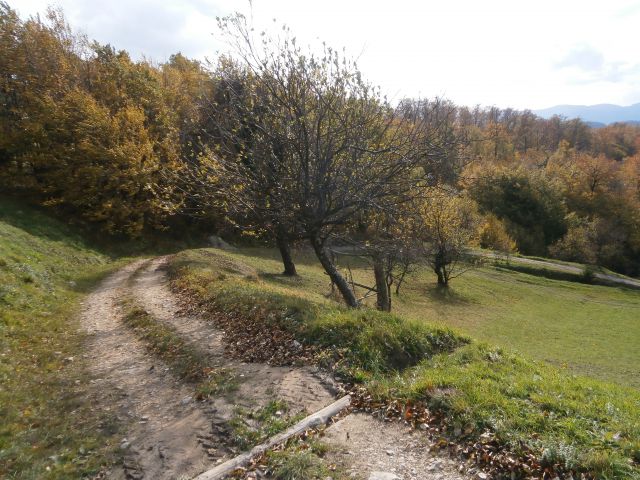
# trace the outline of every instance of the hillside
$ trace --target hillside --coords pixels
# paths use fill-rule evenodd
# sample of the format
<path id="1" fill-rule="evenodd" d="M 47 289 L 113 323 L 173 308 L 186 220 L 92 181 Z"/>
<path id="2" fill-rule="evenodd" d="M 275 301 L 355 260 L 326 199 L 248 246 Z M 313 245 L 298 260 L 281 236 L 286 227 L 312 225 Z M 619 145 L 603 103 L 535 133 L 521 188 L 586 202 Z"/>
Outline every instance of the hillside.
<path id="1" fill-rule="evenodd" d="M 79 301 L 110 266 L 109 258 L 87 246 L 75 232 L 60 222 L 12 201 L 0 199 L 0 353 L 0 477 L 21 478 L 77 478 L 86 473 L 96 472 L 109 447 L 108 440 L 110 433 L 100 427 L 105 417 L 92 411 L 89 402 L 82 350 L 82 335 L 78 332 L 76 316 Z"/>
<path id="2" fill-rule="evenodd" d="M 316 362 L 332 369 L 353 394 L 360 409 L 377 411 L 389 402 L 386 415 L 393 416 L 399 405 L 411 405 L 413 415 L 423 419 L 425 404 L 435 415 L 424 428 L 445 436 L 451 452 L 489 452 L 498 445 L 500 454 L 489 463 L 465 461 L 465 471 L 498 472 L 511 462 L 535 476 L 545 468 L 558 472 L 591 472 L 597 478 L 636 478 L 638 455 L 638 412 L 637 343 L 638 291 L 546 278 L 516 271 L 496 263 L 458 277 L 447 291 L 435 288 L 433 273 L 422 269 L 412 274 L 399 296 L 393 296 L 394 314 L 342 308 L 328 295 L 328 280 L 312 255 L 303 250 L 294 252 L 301 277 L 290 278 L 275 274 L 281 267 L 274 250 L 250 248 L 233 253 L 211 250 L 186 251 L 169 258 L 171 294 L 162 278 L 164 257 L 153 261 L 139 260 L 118 271 L 83 301 L 104 274 L 119 265 L 86 244 L 74 231 L 36 211 L 7 200 L 0 201 L 0 272 L 2 283 L 0 393 L 3 422 L 0 432 L 0 474 L 20 478 L 74 478 L 122 467 L 127 474 L 139 475 L 157 468 L 156 442 L 165 445 L 162 478 L 217 459 L 252 445 L 298 418 L 293 413 L 276 422 L 275 409 L 295 411 L 295 399 L 326 399 L 317 389 L 311 398 L 299 390 L 316 381 L 305 371 L 290 366 Z M 219 405 L 251 398 L 266 410 L 237 411 L 228 406 L 213 419 L 235 433 L 213 436 L 226 447 L 209 457 L 196 436 L 211 414 L 210 402 Z M 300 451 L 294 447 L 266 460 L 268 468 L 288 468 L 300 459 Z M 313 447 L 312 466 L 326 476 L 333 454 L 325 458 L 324 447 Z M 372 275 L 365 264 L 351 259 L 354 280 L 367 283 Z M 188 317 L 171 296 L 179 295 L 196 314 Z M 257 431 L 243 425 L 243 416 L 259 418 Z M 102 324 L 111 326 L 86 339 L 84 332 Z M 274 379 L 281 383 L 274 406 L 264 402 L 273 397 Z M 188 444 L 183 463 L 173 453 Z M 81 317 L 78 311 L 80 301 L 86 303 Z M 159 425 L 154 415 L 164 415 Z"/>
<path id="3" fill-rule="evenodd" d="M 395 298 L 398 315 L 386 314 L 367 309 L 356 311 L 339 307 L 328 297 L 330 287 L 318 267 L 303 255 L 298 258 L 301 277 L 290 279 L 273 273 L 279 266 L 268 252 L 256 250 L 228 253 L 211 250 L 199 250 L 180 253 L 172 260 L 173 289 L 187 296 L 185 302 L 198 312 L 209 312 L 211 321 L 231 337 L 230 351 L 243 358 L 266 358 L 288 348 L 291 338 L 323 351 L 319 358 L 330 365 L 338 359 L 335 370 L 362 392 L 365 411 L 382 411 L 387 416 L 410 420 L 426 404 L 438 423 L 438 431 L 466 452 L 474 452 L 478 463 L 488 462 L 490 471 L 510 464 L 530 469 L 528 478 L 540 478 L 541 472 L 581 472 L 587 473 L 587 478 L 639 478 L 638 415 L 639 390 L 571 374 L 559 359 L 572 358 L 570 369 L 606 378 L 606 369 L 587 371 L 578 362 L 589 356 L 611 368 L 609 379 L 622 383 L 634 377 L 633 370 L 638 361 L 633 342 L 617 346 L 617 353 L 628 352 L 627 366 L 616 371 L 608 350 L 595 345 L 600 336 L 615 344 L 623 336 L 637 338 L 637 292 L 625 293 L 610 287 L 592 287 L 569 282 L 559 282 L 491 268 L 479 270 L 458 283 L 448 294 L 433 288 L 433 273 L 428 281 L 421 271 L 400 298 Z M 626 331 L 609 333 L 615 322 L 605 324 L 609 311 L 589 310 L 582 303 L 591 301 L 609 306 L 628 304 Z M 552 337 L 555 348 L 547 353 L 560 368 L 527 359 L 530 353 L 540 358 L 550 343 Z M 488 345 L 448 330 L 451 325 L 491 340 Z M 357 282 L 365 272 L 359 265 L 350 265 Z M 487 439 L 491 439 L 490 454 L 482 450 Z"/>
<path id="4" fill-rule="evenodd" d="M 460 330 L 475 338 L 517 351 L 529 357 L 546 361 L 577 374 L 584 374 L 602 380 L 640 388 L 640 378 L 636 367 L 640 362 L 640 354 L 636 347 L 640 337 L 640 295 L 637 289 L 581 283 L 580 274 L 555 276 L 549 271 L 522 268 L 515 260 L 508 263 L 491 260 L 481 268 L 472 270 L 454 280 L 449 290 L 438 289 L 435 284 L 435 275 L 423 266 L 410 275 L 400 294 L 393 296 L 392 311 L 408 318 Z M 282 269 L 276 251 L 270 249 L 248 248 L 227 255 L 257 269 L 259 276 L 265 283 L 326 304 L 329 283 L 326 276 L 312 254 L 303 250 L 297 254 L 300 277 L 291 279 L 272 274 Z M 371 267 L 354 258 L 345 257 L 340 260 L 343 268 L 349 267 L 355 281 L 365 285 L 372 283 Z M 375 298 L 368 298 L 369 305 L 374 306 Z"/>
<path id="5" fill-rule="evenodd" d="M 623 122 L 636 123 L 640 122 L 640 103 L 627 106 L 622 106 L 610 104 L 587 105 L 560 105 L 538 110 L 534 110 L 534 113 L 544 118 L 549 118 L 556 115 L 568 118 L 579 118 L 586 122 L 594 122 L 595 125 L 599 124 L 604 125 L 619 122 Z"/>

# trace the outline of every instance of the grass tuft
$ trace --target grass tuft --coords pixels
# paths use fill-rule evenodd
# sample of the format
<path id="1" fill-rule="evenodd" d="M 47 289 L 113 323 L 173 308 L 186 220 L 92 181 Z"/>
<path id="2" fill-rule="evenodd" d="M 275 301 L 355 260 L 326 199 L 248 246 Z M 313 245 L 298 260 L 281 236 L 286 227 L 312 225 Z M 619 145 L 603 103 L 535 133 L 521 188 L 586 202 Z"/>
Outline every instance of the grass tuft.
<path id="1" fill-rule="evenodd" d="M 287 403 L 281 400 L 273 400 L 266 405 L 255 410 L 249 411 L 241 407 L 235 409 L 233 418 L 230 419 L 227 425 L 230 433 L 230 438 L 233 444 L 243 450 L 247 450 L 265 441 L 272 436 L 283 431 L 303 418 L 305 414 L 289 415 L 289 409 Z"/>
<path id="2" fill-rule="evenodd" d="M 280 480 L 324 479 L 328 477 L 331 478 L 332 473 L 323 462 L 322 459 L 310 451 L 297 451 L 285 450 L 283 451 L 270 452 L 268 458 L 269 465 L 272 469 L 274 478 Z"/>

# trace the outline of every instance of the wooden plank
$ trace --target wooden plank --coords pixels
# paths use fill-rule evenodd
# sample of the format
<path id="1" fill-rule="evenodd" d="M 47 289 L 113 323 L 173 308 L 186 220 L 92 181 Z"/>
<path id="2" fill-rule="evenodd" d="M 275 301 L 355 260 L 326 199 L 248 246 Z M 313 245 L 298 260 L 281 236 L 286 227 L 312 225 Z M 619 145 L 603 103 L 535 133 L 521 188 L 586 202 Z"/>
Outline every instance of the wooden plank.
<path id="1" fill-rule="evenodd" d="M 290 438 L 294 436 L 302 433 L 306 430 L 327 423 L 333 417 L 345 409 L 350 405 L 351 399 L 350 395 L 346 395 L 335 402 L 315 413 L 308 416 L 296 424 L 285 431 L 272 437 L 262 444 L 255 447 L 251 450 L 235 457 L 197 476 L 194 480 L 218 480 L 222 479 L 237 469 L 246 466 L 253 458 L 286 441 Z"/>

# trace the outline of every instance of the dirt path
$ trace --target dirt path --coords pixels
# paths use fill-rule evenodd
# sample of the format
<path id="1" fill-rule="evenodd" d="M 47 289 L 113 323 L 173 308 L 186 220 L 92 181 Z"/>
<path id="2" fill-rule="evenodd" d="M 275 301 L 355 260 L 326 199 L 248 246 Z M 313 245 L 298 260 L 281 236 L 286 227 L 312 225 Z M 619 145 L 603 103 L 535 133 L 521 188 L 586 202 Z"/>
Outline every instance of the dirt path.
<path id="1" fill-rule="evenodd" d="M 423 433 L 412 429 L 397 422 L 384 422 L 365 414 L 354 413 L 327 428 L 323 441 L 332 447 L 329 453 L 329 460 L 341 466 L 353 477 L 358 479 L 393 480 L 467 480 L 474 477 L 459 472 L 461 464 L 459 460 L 446 457 L 431 453 L 431 443 Z"/>
<path id="2" fill-rule="evenodd" d="M 548 268 L 548 269 L 580 275 L 584 273 L 585 268 L 551 261 L 540 260 L 514 256 L 509 257 L 510 262 L 541 268 Z M 627 277 L 598 272 L 594 272 L 594 277 L 614 285 L 623 285 L 634 288 L 640 288 L 640 280 Z M 477 250 L 473 252 L 475 255 L 494 260 L 504 260 L 504 256 L 497 253 Z"/>
<path id="3" fill-rule="evenodd" d="M 170 375 L 162 363 L 145 353 L 145 348 L 120 321 L 121 315 L 119 303 L 126 281 L 142 262 L 135 262 L 107 278 L 86 300 L 81 322 L 90 335 L 88 347 L 91 368 L 97 393 L 96 397 L 97 407 L 115 410 L 120 421 L 130 425 L 121 445 L 125 458 L 124 465 L 107 473 L 107 478 L 142 478 L 175 479 L 183 475 L 189 477 L 200 472 L 211 463 L 206 452 L 198 441 L 197 435 L 208 435 L 211 424 L 203 408 L 191 399 L 193 392 Z"/>
<path id="4" fill-rule="evenodd" d="M 173 294 L 169 289 L 165 269 L 167 258 L 162 257 L 152 260 L 136 274 L 132 293 L 137 302 L 157 319 L 174 327 L 181 335 L 217 361 L 215 365 L 233 369 L 239 382 L 239 388 L 230 399 L 232 404 L 254 409 L 276 399 L 284 400 L 294 412 L 305 410 L 312 413 L 331 403 L 335 398 L 327 379 L 320 376 L 318 370 L 308 367 L 278 367 L 257 363 L 244 363 L 231 360 L 225 356 L 223 342 L 224 332 L 214 329 L 210 323 L 191 316 L 182 316 L 180 308 Z M 224 402 L 217 401 L 217 406 L 220 410 L 225 408 Z"/>
<path id="5" fill-rule="evenodd" d="M 134 262 L 106 279 L 84 302 L 82 325 L 89 335 L 87 348 L 91 372 L 94 378 L 96 407 L 115 412 L 120 422 L 129 426 L 122 439 L 121 448 L 124 455 L 124 465 L 106 473 L 107 478 L 122 479 L 166 479 L 191 478 L 235 453 L 227 447 L 228 435 L 224 426 L 238 406 L 253 408 L 267 404 L 271 400 L 285 400 L 293 411 L 316 411 L 334 400 L 331 390 L 310 368 L 293 368 L 275 367 L 263 364 L 247 364 L 227 359 L 224 354 L 223 333 L 197 318 L 181 316 L 176 302 L 166 284 L 166 276 L 163 268 L 166 258 Z M 186 340 L 208 355 L 212 366 L 231 369 L 240 387 L 232 393 L 202 402 L 193 399 L 193 388 L 180 382 L 161 361 L 146 352 L 145 347 L 123 323 L 120 302 L 125 298 L 143 307 L 157 319 L 170 325 Z"/>
<path id="6" fill-rule="evenodd" d="M 120 423 L 128 426 L 120 445 L 124 458 L 124 464 L 104 473 L 107 479 L 188 479 L 239 453 L 229 446 L 228 432 L 225 426 L 237 407 L 253 408 L 267 404 L 271 400 L 285 400 L 293 411 L 314 412 L 334 401 L 330 383 L 312 368 L 276 367 L 264 364 L 238 362 L 225 355 L 224 334 L 206 321 L 182 314 L 177 301 L 168 287 L 165 269 L 167 259 L 163 257 L 152 260 L 135 262 L 108 277 L 85 301 L 81 323 L 89 334 L 88 349 L 95 394 L 96 407 L 115 412 Z M 384 423 L 365 415 L 355 414 L 347 417 L 327 429 L 325 439 L 332 447 L 329 460 L 343 466 L 356 478 L 458 480 L 465 478 L 457 473 L 455 461 L 431 456 L 427 439 L 418 432 L 412 432 L 397 424 Z M 181 337 L 206 355 L 212 366 L 228 368 L 239 383 L 238 390 L 201 402 L 193 399 L 193 387 L 179 381 L 159 359 L 146 352 L 145 347 L 122 322 L 121 302 L 123 298 L 132 301 L 150 313 L 155 320 L 171 326 Z"/>

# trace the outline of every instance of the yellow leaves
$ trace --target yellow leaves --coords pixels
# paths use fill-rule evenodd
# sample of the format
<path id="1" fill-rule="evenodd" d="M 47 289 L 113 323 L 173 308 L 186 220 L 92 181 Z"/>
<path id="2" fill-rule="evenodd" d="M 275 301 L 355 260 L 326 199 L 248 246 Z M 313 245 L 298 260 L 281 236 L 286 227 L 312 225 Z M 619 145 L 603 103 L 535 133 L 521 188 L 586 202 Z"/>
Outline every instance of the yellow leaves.
<path id="1" fill-rule="evenodd" d="M 420 214 L 422 222 L 422 232 L 423 239 L 429 242 L 458 248 L 462 248 L 475 238 L 477 234 L 477 226 L 479 219 L 475 203 L 468 198 L 455 193 L 436 188 L 430 188 L 420 206 Z"/>
<path id="2" fill-rule="evenodd" d="M 479 228 L 479 243 L 482 248 L 486 248 L 506 253 L 512 253 L 517 251 L 516 246 L 516 242 L 509 235 L 503 223 L 494 214 L 489 214 L 485 216 L 483 221 Z"/>

